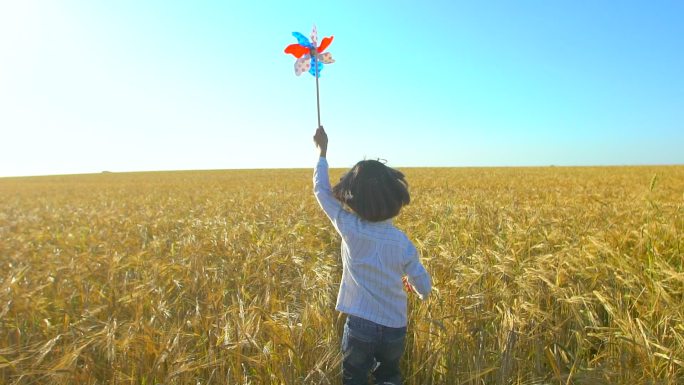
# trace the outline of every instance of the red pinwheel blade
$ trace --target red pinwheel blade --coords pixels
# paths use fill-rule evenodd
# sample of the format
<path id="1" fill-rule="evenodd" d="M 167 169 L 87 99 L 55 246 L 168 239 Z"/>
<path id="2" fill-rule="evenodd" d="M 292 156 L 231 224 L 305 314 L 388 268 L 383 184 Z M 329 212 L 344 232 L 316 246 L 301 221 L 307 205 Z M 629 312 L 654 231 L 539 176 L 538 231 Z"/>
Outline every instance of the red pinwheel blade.
<path id="1" fill-rule="evenodd" d="M 329 36 L 331 37 L 326 37 L 322 39 L 321 43 L 317 50 L 318 53 L 322 53 L 331 43 L 333 40 L 334 36 Z"/>
<path id="2" fill-rule="evenodd" d="M 292 44 L 288 46 L 287 46 L 284 51 L 287 54 L 291 54 L 295 56 L 296 58 L 300 58 L 310 52 L 309 48 L 304 47 L 299 44 Z"/>

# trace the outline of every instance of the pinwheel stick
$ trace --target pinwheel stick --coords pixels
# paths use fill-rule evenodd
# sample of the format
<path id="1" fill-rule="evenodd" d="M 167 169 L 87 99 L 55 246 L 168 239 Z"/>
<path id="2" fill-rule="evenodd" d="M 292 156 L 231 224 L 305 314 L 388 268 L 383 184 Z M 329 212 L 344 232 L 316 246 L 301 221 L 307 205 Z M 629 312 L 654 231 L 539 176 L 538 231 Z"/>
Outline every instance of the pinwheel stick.
<path id="1" fill-rule="evenodd" d="M 318 64 L 318 60 L 316 56 L 314 56 L 315 77 L 316 79 L 316 93 L 317 107 L 318 127 L 321 127 L 320 110 L 319 86 L 319 81 Z"/>

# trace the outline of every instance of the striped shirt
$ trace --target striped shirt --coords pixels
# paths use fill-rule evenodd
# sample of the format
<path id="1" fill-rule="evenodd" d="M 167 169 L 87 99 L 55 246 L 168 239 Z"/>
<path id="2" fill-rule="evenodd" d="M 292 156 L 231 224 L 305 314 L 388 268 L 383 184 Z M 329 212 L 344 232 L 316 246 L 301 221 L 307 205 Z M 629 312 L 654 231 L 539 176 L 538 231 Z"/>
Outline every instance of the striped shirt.
<path id="1" fill-rule="evenodd" d="M 334 198 L 329 179 L 327 158 L 320 157 L 313 176 L 315 197 L 337 231 L 342 237 L 341 252 L 343 271 L 335 310 L 390 327 L 404 327 L 407 323 L 407 295 L 403 288 L 402 277 L 406 275 L 420 298 L 424 299 L 431 290 L 430 276 L 420 262 L 416 248 L 403 232 L 396 228 L 390 220 L 379 222 L 369 222 L 344 209 L 342 204 Z"/>

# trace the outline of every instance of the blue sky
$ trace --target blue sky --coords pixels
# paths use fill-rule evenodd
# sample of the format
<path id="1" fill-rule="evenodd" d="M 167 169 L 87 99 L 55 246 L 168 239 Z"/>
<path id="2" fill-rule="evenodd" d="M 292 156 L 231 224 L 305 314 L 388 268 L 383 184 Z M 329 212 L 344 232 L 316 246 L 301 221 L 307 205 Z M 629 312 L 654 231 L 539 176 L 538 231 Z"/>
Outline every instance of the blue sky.
<path id="1" fill-rule="evenodd" d="M 329 159 L 333 166 L 348 167 L 363 158 L 386 158 L 392 166 L 479 166 L 683 164 L 684 156 L 684 1 L 516 1 L 468 2 L 446 1 L 350 1 L 306 3 L 242 1 L 169 2 L 165 1 L 1 1 L 0 7 L 0 176 L 155 170 L 294 167 L 311 167 L 316 157 L 311 140 L 316 124 L 314 77 L 293 75 L 294 58 L 283 53 L 284 46 L 295 42 L 291 32 L 309 33 L 314 22 L 321 36 L 336 36 L 329 49 L 337 63 L 325 67 L 320 81 L 322 122 L 330 137 Z"/>

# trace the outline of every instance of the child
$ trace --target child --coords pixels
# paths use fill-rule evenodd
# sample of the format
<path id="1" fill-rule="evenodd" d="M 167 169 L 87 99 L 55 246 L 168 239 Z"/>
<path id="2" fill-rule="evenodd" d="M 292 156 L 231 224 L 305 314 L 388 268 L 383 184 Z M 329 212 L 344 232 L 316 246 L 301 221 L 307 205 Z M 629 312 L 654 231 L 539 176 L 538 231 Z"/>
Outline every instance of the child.
<path id="1" fill-rule="evenodd" d="M 403 232 L 394 227 L 391 221 L 410 200 L 407 183 L 402 173 L 374 160 L 359 161 L 331 190 L 326 159 L 328 139 L 323 127 L 318 127 L 313 140 L 321 152 L 314 174 L 314 194 L 320 205 L 342 238 L 341 251 L 343 270 L 336 306 L 336 310 L 347 314 L 342 341 L 344 384 L 367 384 L 371 371 L 377 384 L 401 384 L 400 359 L 403 354 L 407 320 L 407 296 L 402 287 L 424 299 L 431 290 L 431 279 L 419 260 L 416 248 Z M 342 205 L 349 207 L 352 212 L 345 210 Z"/>

